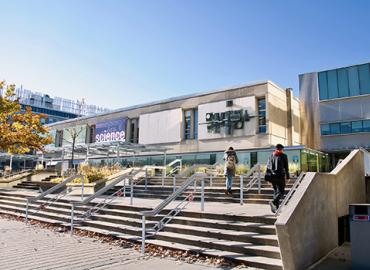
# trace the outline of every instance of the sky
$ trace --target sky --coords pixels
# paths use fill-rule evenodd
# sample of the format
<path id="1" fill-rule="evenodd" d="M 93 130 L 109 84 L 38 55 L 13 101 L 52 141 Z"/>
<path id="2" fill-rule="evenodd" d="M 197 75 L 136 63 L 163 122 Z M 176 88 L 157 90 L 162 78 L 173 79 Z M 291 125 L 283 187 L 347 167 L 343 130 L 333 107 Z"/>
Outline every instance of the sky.
<path id="1" fill-rule="evenodd" d="M 284 1 L 244 0 L 201 0 L 168 0 L 131 0 L 0 0 L 0 79 L 25 88 L 75 100 L 84 98 L 88 104 L 94 104 L 113 109 L 183 95 L 223 88 L 263 80 L 272 80 L 283 88 L 292 87 L 296 96 L 299 91 L 298 74 L 370 62 L 370 1 L 364 0 L 309 0 L 305 1 L 295 0 Z"/>

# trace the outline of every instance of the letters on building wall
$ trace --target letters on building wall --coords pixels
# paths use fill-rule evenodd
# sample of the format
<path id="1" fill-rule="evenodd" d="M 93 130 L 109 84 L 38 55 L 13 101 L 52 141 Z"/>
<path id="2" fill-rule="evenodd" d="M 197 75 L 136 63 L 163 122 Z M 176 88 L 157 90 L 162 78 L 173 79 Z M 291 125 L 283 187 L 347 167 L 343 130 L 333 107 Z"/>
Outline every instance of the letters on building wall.
<path id="1" fill-rule="evenodd" d="M 224 128 L 226 134 L 232 134 L 235 129 L 243 129 L 246 122 L 250 121 L 251 118 L 255 116 L 249 116 L 248 110 L 233 110 L 229 111 L 213 113 L 207 113 L 206 116 L 207 132 L 212 133 L 221 133 L 221 128 Z"/>

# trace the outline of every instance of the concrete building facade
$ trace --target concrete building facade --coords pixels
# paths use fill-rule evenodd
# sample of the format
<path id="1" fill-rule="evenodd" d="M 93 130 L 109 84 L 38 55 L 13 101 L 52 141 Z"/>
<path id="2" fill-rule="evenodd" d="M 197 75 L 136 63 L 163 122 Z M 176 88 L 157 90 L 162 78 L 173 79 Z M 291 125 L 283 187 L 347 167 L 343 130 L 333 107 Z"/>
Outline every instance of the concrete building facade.
<path id="1" fill-rule="evenodd" d="M 77 126 L 83 126 L 87 133 L 82 135 L 81 142 L 92 143 L 101 138 L 96 134 L 100 124 L 123 119 L 125 133 L 124 141 L 143 144 L 166 145 L 171 147 L 170 153 L 178 153 L 222 151 L 232 144 L 236 149 L 246 149 L 264 147 L 269 147 L 278 143 L 291 146 L 300 144 L 300 124 L 299 101 L 293 95 L 291 89 L 283 89 L 270 81 L 266 81 L 221 90 L 170 99 L 143 105 L 120 109 L 112 112 L 54 123 L 48 126 L 61 137 L 64 129 Z M 56 139 L 56 146 L 62 146 L 64 141 Z M 106 125 L 107 131 L 115 127 Z M 114 140 L 110 136 L 107 140 Z"/>

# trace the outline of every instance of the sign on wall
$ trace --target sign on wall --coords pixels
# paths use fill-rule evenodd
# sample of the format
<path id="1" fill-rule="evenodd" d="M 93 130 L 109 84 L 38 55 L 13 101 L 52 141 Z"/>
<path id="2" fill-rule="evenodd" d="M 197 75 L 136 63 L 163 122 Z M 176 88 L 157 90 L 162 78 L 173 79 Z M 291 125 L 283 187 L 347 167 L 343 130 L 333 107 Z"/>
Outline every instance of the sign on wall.
<path id="1" fill-rule="evenodd" d="M 97 143 L 101 142 L 105 142 L 118 141 L 125 142 L 126 138 L 126 123 L 127 119 L 125 118 L 121 118 L 123 119 L 119 119 L 98 123 L 96 125 L 96 133 L 95 140 Z"/>
<path id="2" fill-rule="evenodd" d="M 219 113 L 207 113 L 206 116 L 207 131 L 210 133 L 220 133 L 222 127 L 224 127 L 226 134 L 232 134 L 234 129 L 244 129 L 244 122 L 249 122 L 251 117 L 255 117 L 249 115 L 248 110 L 237 110 L 233 111 L 227 111 Z"/>

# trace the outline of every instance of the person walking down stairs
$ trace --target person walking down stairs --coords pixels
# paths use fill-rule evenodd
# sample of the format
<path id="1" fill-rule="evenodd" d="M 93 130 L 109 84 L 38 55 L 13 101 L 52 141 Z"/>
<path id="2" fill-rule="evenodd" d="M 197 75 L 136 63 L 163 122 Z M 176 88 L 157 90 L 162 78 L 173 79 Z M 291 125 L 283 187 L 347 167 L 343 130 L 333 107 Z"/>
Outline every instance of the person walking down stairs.
<path id="1" fill-rule="evenodd" d="M 226 177 L 226 187 L 225 194 L 232 194 L 232 190 L 233 178 L 235 176 L 236 166 L 237 162 L 238 164 L 238 158 L 235 151 L 233 147 L 229 147 L 225 152 L 224 157 L 225 165 L 224 170 L 224 174 Z"/>
<path id="2" fill-rule="evenodd" d="M 284 195 L 285 191 L 285 180 L 290 178 L 289 177 L 288 158 L 286 154 L 284 154 L 284 146 L 278 143 L 275 150 L 268 160 L 266 169 L 265 180 L 271 182 L 274 190 L 274 194 L 273 199 L 270 203 L 271 210 L 274 214 L 280 206 L 280 202 Z"/>

